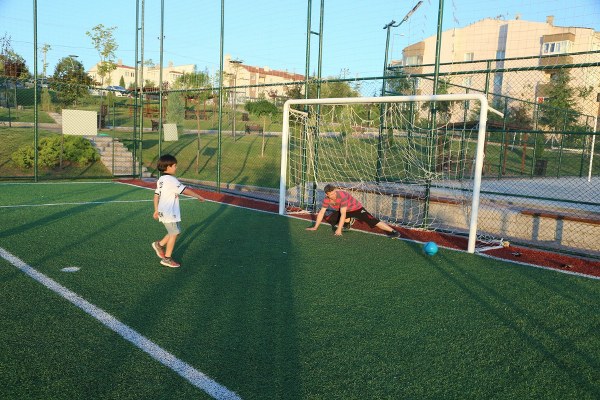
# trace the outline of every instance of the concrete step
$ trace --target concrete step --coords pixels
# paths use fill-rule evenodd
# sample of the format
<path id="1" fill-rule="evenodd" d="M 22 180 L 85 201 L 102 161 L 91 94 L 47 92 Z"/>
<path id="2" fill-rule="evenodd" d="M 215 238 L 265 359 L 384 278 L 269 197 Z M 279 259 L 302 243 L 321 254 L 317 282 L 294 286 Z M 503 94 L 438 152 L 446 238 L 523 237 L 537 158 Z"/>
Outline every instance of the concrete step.
<path id="1" fill-rule="evenodd" d="M 138 165 L 133 165 L 134 160 L 131 152 L 117 139 L 107 136 L 87 136 L 86 138 L 91 142 L 98 152 L 100 156 L 100 159 L 107 169 L 115 176 L 130 176 L 136 173 L 140 173 L 137 169 Z M 151 173 L 147 171 L 146 167 L 142 167 L 142 177 L 151 177 Z"/>

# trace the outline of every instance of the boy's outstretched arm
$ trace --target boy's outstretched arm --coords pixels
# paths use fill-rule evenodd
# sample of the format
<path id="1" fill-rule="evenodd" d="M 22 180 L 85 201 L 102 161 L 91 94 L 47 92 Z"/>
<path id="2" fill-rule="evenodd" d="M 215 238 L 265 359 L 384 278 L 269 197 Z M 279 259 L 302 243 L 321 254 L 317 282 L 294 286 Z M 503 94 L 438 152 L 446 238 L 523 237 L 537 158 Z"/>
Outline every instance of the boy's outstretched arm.
<path id="1" fill-rule="evenodd" d="M 186 187 L 182 193 L 183 194 L 192 197 L 194 197 L 203 202 L 205 201 L 205 198 L 204 198 L 199 194 L 195 192 L 191 189 L 187 187 Z"/>

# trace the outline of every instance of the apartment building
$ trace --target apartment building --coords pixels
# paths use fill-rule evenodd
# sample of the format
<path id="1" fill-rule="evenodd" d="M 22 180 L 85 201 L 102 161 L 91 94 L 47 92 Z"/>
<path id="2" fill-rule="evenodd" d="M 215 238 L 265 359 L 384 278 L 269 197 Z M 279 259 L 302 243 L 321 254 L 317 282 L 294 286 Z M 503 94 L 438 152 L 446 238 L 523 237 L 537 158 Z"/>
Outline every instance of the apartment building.
<path id="1" fill-rule="evenodd" d="M 600 62 L 600 33 L 586 27 L 563 27 L 554 25 L 554 19 L 551 15 L 543 22 L 524 21 L 518 15 L 512 20 L 486 18 L 463 28 L 456 28 L 443 32 L 441 42 L 440 64 L 445 64 L 440 69 L 440 73 L 451 73 L 450 78 L 442 77 L 458 87 L 451 88 L 450 92 L 464 91 L 465 87 L 484 91 L 486 83 L 488 92 L 528 101 L 543 102 L 545 95 L 545 90 L 556 71 L 550 68 L 540 70 L 535 67 L 548 67 L 561 64 L 580 64 Z M 435 59 L 436 37 L 432 36 L 422 41 L 411 45 L 403 49 L 403 58 L 400 64 L 404 71 L 410 74 L 433 74 Z M 592 90 L 577 98 L 579 108 L 583 114 L 597 115 L 598 105 L 596 100 L 600 89 L 600 67 L 592 67 L 570 68 L 571 85 Z M 418 92 L 423 94 L 432 93 L 432 81 L 428 79 L 418 79 Z M 522 67 L 522 71 L 510 72 L 495 72 L 487 76 L 482 70 Z M 574 55 L 574 53 L 595 51 L 596 53 Z M 480 60 L 493 60 L 494 61 L 476 63 Z M 472 74 L 468 71 L 480 71 Z"/>
<path id="2" fill-rule="evenodd" d="M 116 62 L 116 69 L 110 72 L 110 82 L 108 82 L 108 76 L 105 76 L 103 83 L 98 73 L 98 64 L 95 65 L 87 72 L 94 81 L 105 87 L 111 85 L 118 85 L 122 77 L 127 88 L 135 84 L 135 68 L 130 66 L 124 65 L 120 59 Z M 167 88 L 171 87 L 176 80 L 185 73 L 193 73 L 196 67 L 192 64 L 174 66 L 173 62 L 169 62 L 167 66 L 163 68 L 163 73 L 162 80 Z M 160 80 L 160 70 L 159 66 L 143 66 L 143 78 L 144 82 L 151 81 L 157 88 Z"/>
<path id="3" fill-rule="evenodd" d="M 266 66 L 262 67 L 247 65 L 238 60 L 234 59 L 228 53 L 224 61 L 224 86 L 239 87 L 229 91 L 229 101 L 234 97 L 240 103 L 253 99 L 269 99 L 273 100 L 287 97 L 288 86 L 283 83 L 301 82 L 305 80 L 304 75 L 277 70 L 273 70 Z M 122 76 L 126 88 L 134 84 L 135 80 L 135 68 L 123 64 L 121 59 L 117 61 L 116 68 L 110 75 L 110 83 L 106 76 L 103 83 L 98 73 L 98 64 L 91 68 L 88 73 L 94 81 L 105 87 L 109 85 L 118 85 Z M 186 73 L 192 73 L 196 69 L 193 64 L 175 66 L 171 61 L 163 69 L 163 80 L 167 89 L 171 87 L 178 77 Z M 159 66 L 143 67 L 143 80 L 152 82 L 158 87 L 160 69 Z"/>
<path id="4" fill-rule="evenodd" d="M 287 96 L 288 87 L 282 83 L 299 82 L 306 80 L 304 75 L 277 70 L 273 70 L 268 67 L 259 67 L 247 65 L 238 60 L 231 58 L 231 55 L 227 54 L 224 61 L 224 85 L 232 87 L 237 87 L 235 90 L 235 97 L 238 102 L 244 102 L 248 100 L 263 98 L 269 100 L 273 100 Z M 256 87 L 255 85 L 270 85 L 266 86 Z"/>

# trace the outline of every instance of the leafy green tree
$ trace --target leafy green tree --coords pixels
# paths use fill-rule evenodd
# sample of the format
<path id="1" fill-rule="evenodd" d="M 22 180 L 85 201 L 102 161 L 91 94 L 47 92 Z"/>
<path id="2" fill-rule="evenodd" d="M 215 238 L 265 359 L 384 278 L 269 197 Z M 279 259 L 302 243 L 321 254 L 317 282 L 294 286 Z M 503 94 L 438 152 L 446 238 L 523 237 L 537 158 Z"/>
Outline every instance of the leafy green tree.
<path id="1" fill-rule="evenodd" d="M 263 157 L 266 143 L 265 138 L 265 134 L 267 123 L 267 118 L 269 121 L 269 126 L 273 116 L 279 112 L 279 108 L 267 100 L 260 100 L 255 102 L 247 102 L 244 106 L 245 110 L 263 119 L 262 140 L 261 153 L 261 157 Z"/>
<path id="2" fill-rule="evenodd" d="M 57 99 L 63 106 L 67 106 L 75 104 L 77 100 L 88 96 L 88 86 L 92 84 L 92 80 L 85 70 L 82 63 L 71 57 L 63 57 L 56 65 L 52 81 L 49 86 L 57 92 Z"/>
<path id="3" fill-rule="evenodd" d="M 574 95 L 575 89 L 570 86 L 570 79 L 569 70 L 561 69 L 553 74 L 545 92 L 546 99 L 539 107 L 540 116 L 538 121 L 553 131 L 562 131 L 566 128 L 572 127 L 576 121 L 578 113 L 575 108 L 577 103 L 574 100 Z"/>
<path id="4" fill-rule="evenodd" d="M 408 76 L 401 70 L 394 70 L 386 79 L 386 95 L 410 95 L 414 94 L 415 84 L 415 79 Z"/>
<path id="5" fill-rule="evenodd" d="M 332 80 L 321 81 L 321 85 L 320 98 L 357 97 L 361 94 L 346 81 Z M 294 85 L 286 89 L 286 94 L 289 98 L 296 99 L 304 98 L 304 85 Z M 308 98 L 317 98 L 317 89 L 318 83 L 314 81 L 309 81 L 308 86 Z"/>
<path id="6" fill-rule="evenodd" d="M 123 76 L 122 75 L 119 81 L 119 86 L 123 87 L 124 89 L 125 85 L 125 81 Z"/>
<path id="7" fill-rule="evenodd" d="M 111 81 L 111 77 L 110 75 L 117 67 L 115 61 L 115 53 L 118 48 L 116 41 L 113 36 L 113 32 L 117 27 L 115 26 L 107 28 L 102 24 L 100 24 L 93 27 L 91 31 L 87 31 L 86 35 L 92 39 L 93 46 L 98 52 L 100 59 L 100 61 L 97 66 L 99 75 L 101 79 L 100 86 L 104 86 L 106 76 L 106 84 L 110 85 Z"/>
<path id="8" fill-rule="evenodd" d="M 304 85 L 296 84 L 297 85 L 287 86 L 283 89 L 287 97 L 291 99 L 299 99 L 304 97 L 303 92 Z"/>
<path id="9" fill-rule="evenodd" d="M 11 38 L 5 34 L 0 40 L 0 77 L 6 77 L 14 79 L 28 79 L 31 75 L 26 65 L 24 58 L 18 54 L 12 49 Z"/>
<path id="10" fill-rule="evenodd" d="M 452 106 L 454 102 L 446 101 L 442 101 L 444 102 L 428 103 L 423 104 L 422 109 L 431 109 L 433 114 L 433 107 L 435 106 L 436 119 L 436 123 L 445 123 L 449 121 L 450 117 L 450 113 Z M 437 84 L 437 88 L 436 95 L 448 94 L 449 90 L 450 84 L 449 82 L 443 79 L 439 79 Z"/>
<path id="11" fill-rule="evenodd" d="M 168 123 L 176 124 L 178 128 L 183 126 L 183 124 L 185 117 L 185 102 L 183 93 L 174 91 L 168 93 L 167 97 L 166 114 L 166 119 Z"/>
<path id="12" fill-rule="evenodd" d="M 276 114 L 279 110 L 275 105 L 267 100 L 261 100 L 254 102 L 247 102 L 244 106 L 245 110 L 254 115 L 261 117 L 261 116 L 272 115 Z"/>
<path id="13" fill-rule="evenodd" d="M 197 130 L 197 144 L 196 167 L 196 173 L 199 173 L 200 161 L 200 151 L 201 147 L 200 134 L 200 116 L 203 107 L 203 115 L 206 120 L 206 104 L 207 100 L 213 97 L 213 93 L 211 85 L 211 80 L 207 71 L 201 72 L 197 71 L 195 67 L 193 73 L 185 73 L 174 82 L 175 87 L 188 90 L 187 95 L 190 100 L 194 103 L 194 109 L 196 118 Z"/>
<path id="14" fill-rule="evenodd" d="M 327 98 L 350 97 L 357 97 L 360 95 L 348 82 L 344 81 L 327 81 L 321 84 L 321 98 Z M 316 84 L 312 84 L 314 85 L 309 85 L 309 94 L 314 95 L 310 97 L 316 98 Z"/>

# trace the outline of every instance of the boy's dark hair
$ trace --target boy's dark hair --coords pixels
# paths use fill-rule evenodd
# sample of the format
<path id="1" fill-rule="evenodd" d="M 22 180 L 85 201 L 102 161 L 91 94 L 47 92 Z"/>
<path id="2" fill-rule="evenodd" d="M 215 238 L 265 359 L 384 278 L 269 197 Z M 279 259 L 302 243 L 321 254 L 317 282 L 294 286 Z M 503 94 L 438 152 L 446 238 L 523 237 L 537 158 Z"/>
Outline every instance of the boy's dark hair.
<path id="1" fill-rule="evenodd" d="M 164 172 L 167 168 L 168 167 L 172 165 L 177 164 L 177 159 L 173 156 L 169 154 L 165 154 L 167 155 L 162 155 L 159 159 L 157 163 L 157 168 L 160 172 Z"/>
<path id="2" fill-rule="evenodd" d="M 327 193 L 329 193 L 335 190 L 336 190 L 336 188 L 335 186 L 331 184 L 327 184 L 324 188 L 324 192 Z"/>

